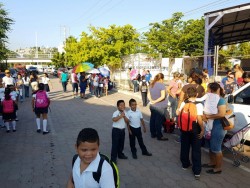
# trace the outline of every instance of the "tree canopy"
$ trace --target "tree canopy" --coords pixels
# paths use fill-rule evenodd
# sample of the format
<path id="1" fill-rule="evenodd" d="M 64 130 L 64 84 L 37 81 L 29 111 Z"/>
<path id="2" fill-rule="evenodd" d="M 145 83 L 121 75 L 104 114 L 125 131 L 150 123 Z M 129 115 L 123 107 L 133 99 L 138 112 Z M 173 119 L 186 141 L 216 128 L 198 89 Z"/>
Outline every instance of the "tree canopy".
<path id="1" fill-rule="evenodd" d="M 3 4 L 0 3 L 0 60 L 2 60 L 6 58 L 6 53 L 7 55 L 8 49 L 6 47 L 5 43 L 6 43 L 8 38 L 7 33 L 10 29 L 11 23 L 12 25 L 14 21 L 8 17 L 8 12 L 3 8 Z"/>

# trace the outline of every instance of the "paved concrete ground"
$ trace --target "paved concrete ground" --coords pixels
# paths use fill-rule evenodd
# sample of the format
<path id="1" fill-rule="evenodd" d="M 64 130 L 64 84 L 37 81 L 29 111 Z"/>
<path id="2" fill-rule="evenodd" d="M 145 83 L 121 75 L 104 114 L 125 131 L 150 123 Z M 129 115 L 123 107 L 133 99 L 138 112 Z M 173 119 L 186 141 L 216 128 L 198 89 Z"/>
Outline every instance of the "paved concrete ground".
<path id="1" fill-rule="evenodd" d="M 0 187 L 5 188 L 60 188 L 65 187 L 71 168 L 71 163 L 72 157 L 75 153 L 74 146 L 77 135 L 80 130 L 85 127 L 92 127 L 98 130 L 100 136 L 101 142 L 100 148 L 101 152 L 110 155 L 111 145 L 111 119 L 112 113 L 116 110 L 115 106 L 118 99 L 124 99 L 128 105 L 128 100 L 132 97 L 136 98 L 139 96 L 128 92 L 114 92 L 107 97 L 97 98 L 92 97 L 86 100 L 80 99 L 72 99 L 71 92 L 63 93 L 61 87 L 57 79 L 52 79 L 54 87 L 50 94 L 52 101 L 49 115 L 48 126 L 51 131 L 49 135 L 44 135 L 36 133 L 35 117 L 31 109 L 31 98 L 20 104 L 19 117 L 20 121 L 17 124 L 17 132 L 7 134 L 4 129 L 0 129 Z M 200 188 L 211 187 L 215 188 L 224 187 L 230 188 L 235 187 L 245 188 L 250 187 L 250 173 L 240 168 L 235 168 L 230 162 L 224 162 L 223 173 L 219 175 L 208 175 L 203 168 L 200 181 L 195 180 L 190 169 L 186 171 L 182 170 L 179 158 L 180 145 L 174 142 L 175 135 L 168 135 L 169 141 L 163 143 L 151 138 L 149 132 L 144 134 L 144 141 L 149 151 L 153 153 L 152 157 L 142 156 L 138 147 L 138 159 L 134 160 L 131 155 L 128 140 L 128 134 L 126 131 L 126 136 L 124 153 L 130 158 L 127 160 L 118 160 L 118 165 L 120 173 L 121 188 L 136 188 L 141 187 L 148 188 L 183 187 L 195 187 Z M 143 113 L 146 120 L 149 121 L 149 109 L 142 107 L 139 101 L 139 106 Z M 208 162 L 208 154 L 203 151 L 202 156 L 202 162 Z M 67 89 L 72 89 L 69 85 Z"/>

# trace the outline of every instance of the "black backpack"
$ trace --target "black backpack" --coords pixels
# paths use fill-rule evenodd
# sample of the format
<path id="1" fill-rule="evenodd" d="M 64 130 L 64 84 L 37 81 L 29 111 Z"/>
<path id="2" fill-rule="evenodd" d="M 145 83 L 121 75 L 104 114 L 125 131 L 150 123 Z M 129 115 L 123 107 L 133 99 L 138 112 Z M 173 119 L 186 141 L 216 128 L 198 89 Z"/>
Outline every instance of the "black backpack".
<path id="1" fill-rule="evenodd" d="M 93 177 L 95 181 L 99 183 L 101 176 L 102 168 L 104 160 L 105 160 L 111 165 L 113 172 L 115 187 L 118 188 L 119 188 L 120 184 L 119 175 L 119 173 L 117 165 L 113 162 L 105 155 L 100 153 L 100 157 L 101 157 L 98 167 L 97 172 L 93 172 Z M 73 156 L 72 163 L 72 169 L 73 167 L 73 166 L 78 156 L 78 154 L 76 154 Z"/>

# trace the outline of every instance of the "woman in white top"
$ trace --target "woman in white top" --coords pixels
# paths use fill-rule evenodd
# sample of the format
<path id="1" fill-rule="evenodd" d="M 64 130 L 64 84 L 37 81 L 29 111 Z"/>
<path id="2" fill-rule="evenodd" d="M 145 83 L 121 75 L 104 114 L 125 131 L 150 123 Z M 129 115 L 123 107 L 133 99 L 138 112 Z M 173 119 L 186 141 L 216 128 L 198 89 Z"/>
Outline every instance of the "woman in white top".
<path id="1" fill-rule="evenodd" d="M 23 78 L 22 78 L 24 85 L 25 97 L 28 98 L 29 96 L 30 81 L 30 79 L 28 75 L 27 76 L 27 72 Z"/>
<path id="2" fill-rule="evenodd" d="M 46 92 L 50 92 L 50 85 L 52 89 L 53 88 L 47 73 L 46 74 L 45 72 L 44 77 L 42 77 L 42 82 L 44 85 L 44 89 Z"/>

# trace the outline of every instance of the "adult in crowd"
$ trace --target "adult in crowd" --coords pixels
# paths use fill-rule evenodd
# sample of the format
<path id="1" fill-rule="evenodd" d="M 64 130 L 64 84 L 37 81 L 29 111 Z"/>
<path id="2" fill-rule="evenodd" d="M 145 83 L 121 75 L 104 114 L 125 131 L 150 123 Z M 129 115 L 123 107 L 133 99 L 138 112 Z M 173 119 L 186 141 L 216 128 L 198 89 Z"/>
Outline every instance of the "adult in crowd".
<path id="1" fill-rule="evenodd" d="M 82 98 L 86 98 L 85 95 L 86 90 L 87 86 L 88 79 L 85 73 L 86 72 L 81 72 L 80 75 L 80 79 L 79 77 L 80 83 L 80 97 Z"/>
<path id="2" fill-rule="evenodd" d="M 208 69 L 204 68 L 202 72 L 204 77 L 207 77 L 205 78 L 209 79 Z"/>
<path id="3" fill-rule="evenodd" d="M 30 79 L 27 73 L 25 73 L 24 77 L 21 79 L 23 79 L 24 87 L 24 94 L 27 99 L 29 97 Z"/>
<path id="4" fill-rule="evenodd" d="M 213 119 L 213 127 L 211 131 L 211 137 L 209 141 L 209 154 L 210 162 L 201 166 L 204 168 L 211 168 L 205 172 L 212 174 L 220 174 L 222 171 L 222 166 L 223 156 L 222 151 L 221 149 L 223 140 L 226 133 L 226 131 L 224 130 L 220 120 L 221 118 L 225 117 L 226 111 L 226 102 L 224 98 L 223 90 L 218 83 L 214 82 L 209 84 L 209 88 L 217 88 L 216 92 L 220 97 L 220 99 L 217 106 L 218 108 L 218 113 L 209 115 L 207 114 L 204 115 L 204 120 L 209 119 Z"/>
<path id="5" fill-rule="evenodd" d="M 244 84 L 242 76 L 244 72 L 240 65 L 239 64 L 235 64 L 233 67 L 233 68 L 235 72 L 235 78 L 238 85 L 238 86 L 242 86 Z"/>
<path id="6" fill-rule="evenodd" d="M 230 94 L 236 90 L 237 88 L 237 83 L 233 80 L 235 80 L 235 75 L 234 73 L 230 73 L 228 76 L 228 80 L 225 82 L 224 89 L 225 94 Z"/>
<path id="7" fill-rule="evenodd" d="M 152 76 L 149 70 L 147 70 L 145 77 L 146 82 L 149 84 L 150 84 L 150 79 L 151 81 Z"/>
<path id="8" fill-rule="evenodd" d="M 133 79 L 134 90 L 134 94 L 135 93 L 139 91 L 139 86 L 141 79 L 141 75 L 139 74 L 138 73 L 135 79 Z"/>
<path id="9" fill-rule="evenodd" d="M 73 94 L 73 98 L 78 98 L 78 88 L 79 86 L 78 85 L 79 81 L 76 73 L 74 72 L 73 71 L 71 75 L 71 79 Z"/>
<path id="10" fill-rule="evenodd" d="M 151 113 L 150 120 L 150 127 L 151 137 L 153 138 L 157 137 L 157 140 L 161 141 L 165 141 L 169 139 L 165 137 L 163 137 L 162 130 L 163 123 L 167 112 L 167 105 L 166 88 L 163 82 L 164 78 L 164 76 L 162 73 L 158 73 L 154 78 L 152 82 L 149 87 L 148 97 L 150 101 L 150 109 Z"/>
<path id="11" fill-rule="evenodd" d="M 179 82 L 178 84 L 180 73 L 176 72 L 173 73 L 173 78 L 170 82 L 167 90 L 168 92 L 168 99 L 170 103 L 171 110 L 170 114 L 170 118 L 171 122 L 174 122 L 176 117 L 176 112 L 178 103 L 177 98 L 178 91 L 182 88 L 179 88 Z"/>
<path id="12" fill-rule="evenodd" d="M 192 71 L 191 70 L 190 75 L 188 78 L 188 83 L 190 83 L 184 86 L 183 87 L 180 93 L 180 95 L 177 109 L 179 109 L 180 106 L 182 102 L 186 100 L 188 98 L 187 93 L 187 89 L 191 87 L 195 87 L 197 90 L 198 96 L 197 96 L 198 98 L 202 97 L 205 93 L 205 92 L 204 88 L 200 85 L 202 83 L 202 79 L 201 78 L 199 78 L 203 76 L 199 74 L 194 71 Z"/>
<path id="13" fill-rule="evenodd" d="M 4 86 L 5 88 L 9 85 L 15 85 L 15 81 L 14 78 L 12 78 L 9 70 L 5 70 L 5 75 L 2 79 L 3 88 Z"/>
<path id="14" fill-rule="evenodd" d="M 250 72 L 244 72 L 242 76 L 244 84 L 246 84 L 250 82 Z"/>
<path id="15" fill-rule="evenodd" d="M 60 74 L 60 79 L 62 84 L 63 90 L 63 92 L 66 92 L 67 90 L 68 76 L 68 74 L 65 69 L 63 69 L 61 75 Z"/>
<path id="16" fill-rule="evenodd" d="M 45 84 L 44 85 L 44 88 L 46 92 L 50 92 L 50 87 L 52 90 L 53 87 L 51 82 L 47 73 L 46 72 L 42 78 L 41 83 Z"/>
<path id="17" fill-rule="evenodd" d="M 30 82 L 32 90 L 32 92 L 34 92 L 38 90 L 38 84 L 39 82 L 37 74 L 34 72 L 32 72 L 30 76 Z"/>
<path id="18" fill-rule="evenodd" d="M 233 72 L 231 70 L 227 70 L 226 73 L 226 75 L 221 81 L 223 85 L 224 88 L 224 84 L 225 86 L 227 79 L 228 81 L 228 76 Z M 236 80 L 235 79 L 235 81 L 236 81 Z"/>

